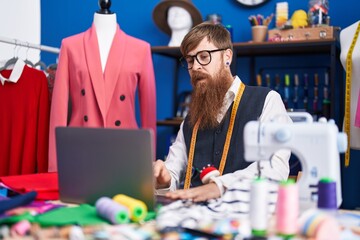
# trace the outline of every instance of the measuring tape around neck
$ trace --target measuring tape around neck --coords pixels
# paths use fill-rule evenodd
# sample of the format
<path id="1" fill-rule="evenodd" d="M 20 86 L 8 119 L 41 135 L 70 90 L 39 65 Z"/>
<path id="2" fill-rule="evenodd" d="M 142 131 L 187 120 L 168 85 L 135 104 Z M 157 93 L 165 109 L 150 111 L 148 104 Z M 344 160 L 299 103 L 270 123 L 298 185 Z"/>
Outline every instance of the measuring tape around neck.
<path id="1" fill-rule="evenodd" d="M 347 147 L 347 149 L 345 153 L 345 167 L 348 167 L 350 163 L 350 110 L 351 92 L 352 70 L 352 54 L 357 41 L 358 36 L 360 31 L 360 22 L 359 22 L 347 55 L 346 60 L 346 75 L 345 96 L 345 104 L 344 125 L 344 130 L 347 135 L 348 142 Z"/>

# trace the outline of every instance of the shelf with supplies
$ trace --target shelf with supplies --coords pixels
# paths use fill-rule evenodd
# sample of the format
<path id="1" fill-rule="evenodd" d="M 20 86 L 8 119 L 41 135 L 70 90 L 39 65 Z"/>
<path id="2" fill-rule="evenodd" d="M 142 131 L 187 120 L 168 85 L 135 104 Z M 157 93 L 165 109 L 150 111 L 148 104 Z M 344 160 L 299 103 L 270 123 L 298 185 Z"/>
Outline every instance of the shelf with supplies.
<path id="1" fill-rule="evenodd" d="M 324 55 L 328 61 L 324 63 L 328 69 L 330 99 L 332 103 L 330 109 L 330 115 L 333 119 L 335 115 L 335 103 L 340 113 L 343 112 L 343 93 L 341 89 L 335 89 L 335 83 L 339 86 L 343 86 L 343 82 L 344 82 L 342 74 L 338 74 L 337 71 L 340 65 L 339 56 L 339 43 L 337 38 L 328 38 L 326 39 L 306 40 L 296 41 L 298 40 L 275 42 L 264 42 L 260 43 L 246 42 L 239 42 L 233 43 L 234 53 L 233 61 L 231 67 L 233 74 L 236 74 L 237 64 L 237 59 L 246 57 L 250 59 L 250 67 L 249 71 L 250 75 L 250 85 L 256 85 L 256 78 L 257 74 L 256 67 L 256 61 L 258 57 L 274 56 L 284 56 L 292 58 L 304 57 L 312 55 Z M 169 57 L 177 61 L 174 77 L 173 101 L 175 110 L 177 109 L 178 103 L 178 80 L 177 71 L 179 70 L 180 64 L 177 60 L 181 57 L 181 53 L 179 47 L 158 46 L 152 46 L 152 53 Z M 163 125 L 176 126 L 182 121 L 176 121 L 172 120 L 166 120 L 158 121 L 158 125 Z M 338 125 L 340 125 L 340 119 L 335 119 Z M 174 112 L 174 116 L 176 116 L 176 112 Z"/>

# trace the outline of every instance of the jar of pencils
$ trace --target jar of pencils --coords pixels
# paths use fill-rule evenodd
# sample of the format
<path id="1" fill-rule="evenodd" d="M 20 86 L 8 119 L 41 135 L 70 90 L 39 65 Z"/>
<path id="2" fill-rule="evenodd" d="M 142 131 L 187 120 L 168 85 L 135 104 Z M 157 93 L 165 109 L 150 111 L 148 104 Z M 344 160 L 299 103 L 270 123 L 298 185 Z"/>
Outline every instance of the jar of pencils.
<path id="1" fill-rule="evenodd" d="M 249 21 L 251 26 L 252 34 L 252 41 L 255 42 L 263 42 L 267 40 L 268 26 L 270 23 L 273 17 L 273 14 L 265 18 L 264 17 L 263 15 L 258 14 L 257 16 L 253 15 L 252 14 L 249 18 Z"/>

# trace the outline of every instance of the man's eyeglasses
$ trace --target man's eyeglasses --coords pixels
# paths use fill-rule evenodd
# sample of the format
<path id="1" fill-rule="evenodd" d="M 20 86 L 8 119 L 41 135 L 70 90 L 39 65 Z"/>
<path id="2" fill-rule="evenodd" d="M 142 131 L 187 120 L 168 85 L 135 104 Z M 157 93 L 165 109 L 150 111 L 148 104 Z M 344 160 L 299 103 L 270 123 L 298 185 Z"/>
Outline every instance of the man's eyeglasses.
<path id="1" fill-rule="evenodd" d="M 222 48 L 224 49 L 207 50 L 203 50 L 198 52 L 194 55 L 188 55 L 184 56 L 179 59 L 181 63 L 182 67 L 187 68 L 188 70 L 192 68 L 194 64 L 195 59 L 201 66 L 205 66 L 209 64 L 210 63 L 212 59 L 211 57 L 211 53 L 225 50 L 228 48 Z"/>

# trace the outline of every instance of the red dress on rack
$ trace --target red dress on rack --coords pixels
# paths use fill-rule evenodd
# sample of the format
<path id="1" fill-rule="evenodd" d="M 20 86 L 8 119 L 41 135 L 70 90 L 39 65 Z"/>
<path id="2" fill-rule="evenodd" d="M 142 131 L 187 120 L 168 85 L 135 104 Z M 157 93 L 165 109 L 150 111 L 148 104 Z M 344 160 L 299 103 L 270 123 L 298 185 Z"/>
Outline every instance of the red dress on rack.
<path id="1" fill-rule="evenodd" d="M 20 76 L 16 82 L 12 82 L 5 79 L 14 79 L 12 70 L 4 70 L 0 72 L 0 79 L 2 80 L 0 86 L 0 176 L 27 174 L 39 172 L 47 172 L 48 163 L 47 159 L 48 151 L 49 108 L 49 97 L 47 79 L 44 72 L 25 65 Z"/>

